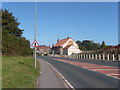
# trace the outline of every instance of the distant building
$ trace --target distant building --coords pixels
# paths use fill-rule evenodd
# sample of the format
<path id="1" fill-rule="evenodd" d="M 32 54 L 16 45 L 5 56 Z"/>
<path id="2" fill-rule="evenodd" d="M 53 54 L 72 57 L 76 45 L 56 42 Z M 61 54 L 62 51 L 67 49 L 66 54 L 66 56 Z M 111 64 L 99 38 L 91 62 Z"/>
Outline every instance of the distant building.
<path id="1" fill-rule="evenodd" d="M 54 50 L 54 54 L 63 54 L 68 55 L 81 53 L 83 51 L 80 50 L 78 45 L 72 38 L 68 37 L 66 38 L 61 40 L 57 40 L 57 43 L 51 48 Z"/>
<path id="2" fill-rule="evenodd" d="M 97 54 L 98 53 L 111 54 L 117 54 L 115 55 L 120 54 L 120 46 L 108 46 L 104 48 L 102 48 L 97 50 Z"/>
<path id="3" fill-rule="evenodd" d="M 50 50 L 50 46 L 41 45 L 37 47 L 37 53 L 42 55 L 47 54 L 49 54 Z"/>
<path id="4" fill-rule="evenodd" d="M 120 46 L 107 46 L 107 47 L 103 49 L 106 49 L 116 50 L 120 49 Z"/>
<path id="5" fill-rule="evenodd" d="M 108 46 L 102 50 L 106 51 L 111 52 L 115 54 L 115 53 L 120 52 L 120 46 Z"/>

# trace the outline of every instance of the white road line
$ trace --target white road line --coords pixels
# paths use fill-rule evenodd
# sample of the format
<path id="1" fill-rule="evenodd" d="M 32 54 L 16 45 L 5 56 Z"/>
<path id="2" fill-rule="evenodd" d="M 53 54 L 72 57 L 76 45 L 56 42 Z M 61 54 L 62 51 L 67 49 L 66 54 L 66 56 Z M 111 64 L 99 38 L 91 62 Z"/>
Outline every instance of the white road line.
<path id="1" fill-rule="evenodd" d="M 71 88 L 74 90 L 75 90 L 73 86 L 69 83 L 61 73 L 49 63 L 46 61 L 55 71 L 59 74 L 62 78 L 70 87 Z M 67 88 L 69 87 L 65 85 Z"/>
<path id="2" fill-rule="evenodd" d="M 120 78 L 116 77 L 116 76 L 111 76 L 111 74 L 104 74 L 104 75 L 109 76 L 109 77 L 116 78 L 116 79 L 120 79 Z M 87 69 L 91 71 L 98 72 L 99 71 L 91 70 L 91 69 Z M 99 73 L 101 73 L 100 71 Z M 103 74 L 103 73 L 102 73 Z M 113 75 L 113 74 L 112 75 Z"/>
<path id="3" fill-rule="evenodd" d="M 98 72 L 98 71 L 96 71 L 95 69 L 90 69 L 87 67 L 86 66 L 80 66 L 80 67 L 91 71 Z M 104 74 L 104 75 L 109 76 L 109 77 L 116 78 L 116 79 L 120 79 L 120 78 L 114 76 L 111 76 L 110 74 Z M 69 63 L 69 64 L 71 64 L 71 65 L 79 66 L 79 65 L 76 65 L 73 63 L 73 64 Z M 112 67 L 112 66 L 104 66 L 106 68 L 107 67 L 109 68 L 109 67 Z M 97 64 L 93 64 L 93 66 Z M 61 62 L 64 62 L 64 61 L 61 61 Z M 65 62 L 65 63 L 68 63 L 68 62 Z M 101 72 L 99 72 L 100 74 Z M 112 69 L 112 70 L 114 70 Z M 98 69 L 99 70 L 99 69 Z M 104 69 L 103 69 L 104 70 Z M 118 69 L 117 69 L 118 70 Z M 102 73 L 103 74 L 103 73 Z"/>
<path id="4" fill-rule="evenodd" d="M 113 70 L 111 71 L 116 70 L 114 71 L 119 70 L 120 70 L 120 69 L 91 69 L 94 70 Z"/>
<path id="5" fill-rule="evenodd" d="M 113 76 L 112 76 L 108 74 L 104 74 L 113 78 L 120 79 L 120 78 Z"/>
<path id="6" fill-rule="evenodd" d="M 120 75 L 120 74 L 108 74 L 111 75 Z"/>

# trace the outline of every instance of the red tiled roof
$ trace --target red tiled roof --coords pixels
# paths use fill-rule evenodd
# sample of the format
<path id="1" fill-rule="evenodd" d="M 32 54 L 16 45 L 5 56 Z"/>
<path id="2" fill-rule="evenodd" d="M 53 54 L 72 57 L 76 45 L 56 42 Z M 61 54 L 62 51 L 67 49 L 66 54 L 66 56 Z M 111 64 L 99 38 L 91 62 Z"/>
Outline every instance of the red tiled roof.
<path id="1" fill-rule="evenodd" d="M 37 47 L 40 49 L 50 49 L 50 47 L 48 46 L 41 46 L 41 45 Z"/>
<path id="2" fill-rule="evenodd" d="M 64 47 L 64 49 L 68 49 L 71 45 L 66 45 L 68 46 Z"/>
<path id="3" fill-rule="evenodd" d="M 120 48 L 120 46 L 107 46 L 107 48 L 111 49 L 115 48 L 117 48 L 115 49 Z"/>
<path id="4" fill-rule="evenodd" d="M 58 40 L 60 41 L 53 46 L 56 47 L 63 45 L 65 42 L 66 44 L 66 40 L 67 41 L 71 38 L 65 38 L 67 39 Z"/>

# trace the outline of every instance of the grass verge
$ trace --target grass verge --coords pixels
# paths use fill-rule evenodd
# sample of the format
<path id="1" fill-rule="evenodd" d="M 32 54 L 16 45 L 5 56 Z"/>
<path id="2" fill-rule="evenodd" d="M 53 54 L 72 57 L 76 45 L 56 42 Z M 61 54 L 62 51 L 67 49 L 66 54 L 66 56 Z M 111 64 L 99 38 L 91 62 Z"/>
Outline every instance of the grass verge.
<path id="1" fill-rule="evenodd" d="M 36 82 L 37 78 L 39 75 L 39 64 L 37 60 L 37 67 L 38 68 L 34 69 L 34 61 L 32 57 L 9 57 L 3 56 L 2 59 L 2 88 L 36 88 Z"/>
<path id="2" fill-rule="evenodd" d="M 0 90 L 2 89 L 2 56 L 0 56 Z"/>

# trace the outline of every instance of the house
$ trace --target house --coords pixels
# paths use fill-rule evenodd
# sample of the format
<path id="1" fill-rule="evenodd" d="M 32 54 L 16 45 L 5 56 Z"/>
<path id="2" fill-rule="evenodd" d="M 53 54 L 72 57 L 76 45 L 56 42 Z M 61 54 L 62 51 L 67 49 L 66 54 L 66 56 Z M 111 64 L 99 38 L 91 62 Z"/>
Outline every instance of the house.
<path id="1" fill-rule="evenodd" d="M 37 47 L 37 53 L 42 55 L 49 54 L 50 50 L 50 46 L 40 45 Z"/>
<path id="2" fill-rule="evenodd" d="M 61 40 L 57 40 L 57 43 L 51 48 L 54 50 L 54 54 L 61 54 L 68 55 L 75 54 L 82 53 L 82 52 L 79 48 L 78 44 L 70 37 L 68 37 L 66 38 Z"/>

